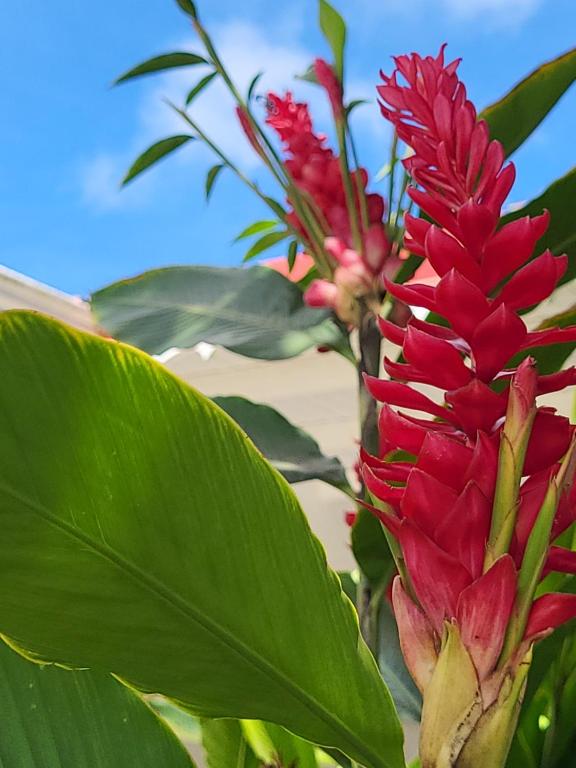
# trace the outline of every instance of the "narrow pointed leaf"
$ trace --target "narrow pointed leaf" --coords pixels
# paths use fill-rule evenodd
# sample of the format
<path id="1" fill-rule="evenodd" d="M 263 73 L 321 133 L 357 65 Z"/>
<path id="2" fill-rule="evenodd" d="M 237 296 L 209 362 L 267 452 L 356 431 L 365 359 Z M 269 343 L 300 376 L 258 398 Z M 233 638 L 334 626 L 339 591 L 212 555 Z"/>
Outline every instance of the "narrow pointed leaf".
<path id="1" fill-rule="evenodd" d="M 133 279 L 119 282 L 99 291 L 92 296 L 92 308 L 98 324 L 114 337 L 139 347 L 151 354 L 158 354 L 171 347 L 192 347 L 201 341 L 219 345 L 246 356 L 261 359 L 285 359 L 299 354 L 312 346 L 320 344 L 337 344 L 342 337 L 339 329 L 331 320 L 328 312 L 305 306 L 300 288 L 274 270 L 261 266 L 248 269 L 200 267 L 192 266 L 153 270 Z"/>
<path id="2" fill-rule="evenodd" d="M 348 118 L 350 115 L 357 107 L 370 103 L 367 99 L 357 99 L 350 102 L 346 107 L 346 114 Z"/>
<path id="3" fill-rule="evenodd" d="M 116 768 L 156 768 L 163 765 L 172 768 L 195 768 L 182 744 L 136 693 L 103 672 L 65 670 L 54 666 L 42 666 L 29 662 L 0 640 L 0 715 L 4 736 L 0 741 L 0 763 L 3 768 Z"/>
<path id="4" fill-rule="evenodd" d="M 188 94 L 185 102 L 186 106 L 189 106 L 196 96 L 204 90 L 216 76 L 218 72 L 214 71 L 204 77 L 192 88 Z"/>
<path id="5" fill-rule="evenodd" d="M 121 183 L 125 185 L 131 181 L 141 173 L 186 143 L 194 139 L 194 137 L 189 135 L 177 135 L 160 140 L 152 145 L 140 155 L 132 165 Z"/>
<path id="6" fill-rule="evenodd" d="M 197 13 L 195 5 L 191 0 L 175 0 L 184 13 L 190 16 L 191 18 L 196 19 L 197 17 Z"/>
<path id="7" fill-rule="evenodd" d="M 291 233 L 287 230 L 268 233 L 261 237 L 252 245 L 243 258 L 243 262 L 247 262 L 266 250 L 267 250 L 288 237 Z"/>
<path id="8" fill-rule="evenodd" d="M 275 228 L 280 223 L 276 220 L 264 220 L 253 223 L 246 228 L 233 240 L 236 242 L 256 234 Z"/>
<path id="9" fill-rule="evenodd" d="M 0 413 L 10 427 L 0 434 L 0 632 L 38 660 L 56 660 L 69 666 L 107 669 L 140 690 L 155 691 L 176 700 L 197 716 L 259 719 L 276 722 L 306 739 L 341 750 L 367 768 L 403 768 L 401 729 L 374 661 L 360 637 L 356 616 L 288 484 L 269 465 L 233 421 L 211 402 L 136 349 L 73 330 L 32 312 L 8 312 L 0 316 Z"/>
<path id="10" fill-rule="evenodd" d="M 330 3 L 325 0 L 319 0 L 319 20 L 322 31 L 332 50 L 334 57 L 334 64 L 336 73 L 342 81 L 344 65 L 344 51 L 346 39 L 346 26 L 342 17 Z"/>
<path id="11" fill-rule="evenodd" d="M 289 244 L 288 255 L 288 264 L 290 273 L 294 267 L 296 260 L 298 249 L 298 243 L 295 239 Z"/>
<path id="12" fill-rule="evenodd" d="M 215 183 L 220 173 L 224 168 L 224 164 L 217 164 L 212 167 L 208 172 L 206 177 L 205 188 L 205 194 L 206 200 L 209 200 Z"/>
<path id="13" fill-rule="evenodd" d="M 114 83 L 119 84 L 138 77 L 171 69 L 210 63 L 200 55 L 188 52 L 171 52 L 171 53 L 159 55 L 143 62 L 120 76 Z"/>
<path id="14" fill-rule="evenodd" d="M 268 197 L 264 198 L 268 205 L 281 220 L 284 220 L 286 216 L 286 212 L 282 205 L 272 198 Z"/>
<path id="15" fill-rule="evenodd" d="M 243 429 L 272 464 L 291 483 L 314 479 L 322 480 L 337 487 L 344 488 L 348 486 L 344 469 L 339 459 L 323 455 L 316 441 L 308 434 L 291 423 L 275 409 L 267 405 L 256 403 L 242 397 L 230 396 L 214 398 L 214 402 L 231 416 Z"/>
<path id="16" fill-rule="evenodd" d="M 264 73 L 259 71 L 253 78 L 250 83 L 247 94 L 247 102 L 250 103 L 254 95 L 255 90 L 258 84 Z"/>

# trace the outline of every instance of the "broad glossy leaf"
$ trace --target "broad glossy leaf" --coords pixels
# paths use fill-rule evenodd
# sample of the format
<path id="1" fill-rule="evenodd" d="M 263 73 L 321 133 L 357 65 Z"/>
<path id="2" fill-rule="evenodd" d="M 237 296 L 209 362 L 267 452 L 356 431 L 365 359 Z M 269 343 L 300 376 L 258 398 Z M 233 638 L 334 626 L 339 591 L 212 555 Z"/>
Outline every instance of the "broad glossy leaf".
<path id="1" fill-rule="evenodd" d="M 122 181 L 123 186 L 128 183 L 141 173 L 146 170 L 169 154 L 195 138 L 190 135 L 176 135 L 160 140 L 148 148 L 135 160 Z"/>
<path id="2" fill-rule="evenodd" d="M 210 63 L 205 58 L 193 53 L 179 51 L 161 55 L 151 58 L 131 69 L 119 77 L 114 84 L 119 84 L 138 77 L 171 69 Z"/>
<path id="3" fill-rule="evenodd" d="M 346 26 L 342 17 L 330 3 L 325 0 L 319 0 L 319 20 L 321 29 L 331 48 L 334 56 L 334 64 L 335 70 L 339 78 L 342 80 L 344 64 L 344 51 L 346 39 Z"/>
<path id="4" fill-rule="evenodd" d="M 4 768 L 119 768 L 158 768 L 163 765 L 172 768 L 193 768 L 193 764 L 183 746 L 139 696 L 108 674 L 89 671 L 71 671 L 49 665 L 41 666 L 26 660 L 0 641 L 0 717 L 2 724 L 2 737 L 0 741 L 0 765 Z"/>
<path id="5" fill-rule="evenodd" d="M 202 742 L 208 768 L 260 768 L 261 763 L 246 740 L 240 722 L 232 719 L 220 719 L 216 720 L 202 720 Z"/>
<path id="6" fill-rule="evenodd" d="M 527 139 L 576 79 L 576 48 L 540 66 L 515 86 L 512 90 L 496 103 L 485 109 L 481 116 L 489 124 L 491 137 L 501 141 L 507 155 L 511 154 Z"/>
<path id="7" fill-rule="evenodd" d="M 270 467 L 235 423 L 216 406 L 138 350 L 71 329 L 31 312 L 8 312 L 0 316 L 0 411 L 5 426 L 0 436 L 0 632 L 37 659 L 109 670 L 141 690 L 166 694 L 198 716 L 260 719 L 278 723 L 308 740 L 342 750 L 367 768 L 403 767 L 401 731 L 389 695 L 359 632 L 356 616 L 287 482 Z"/>
<path id="8" fill-rule="evenodd" d="M 216 164 L 210 168 L 207 174 L 205 184 L 205 195 L 207 201 L 210 197 L 217 178 L 226 165 L 223 164 Z"/>
<path id="9" fill-rule="evenodd" d="M 290 230 L 283 230 L 281 231 L 269 232 L 257 240 L 249 249 L 243 258 L 243 262 L 246 262 L 254 258 L 258 255 L 272 247 L 278 243 L 286 239 L 290 234 Z"/>
<path id="10" fill-rule="evenodd" d="M 92 295 L 92 308 L 98 323 L 114 337 L 139 347 L 151 354 L 157 354 L 171 347 L 191 347 L 202 341 L 220 345 L 245 356 L 263 359 L 281 359 L 293 357 L 317 344 L 339 344 L 341 333 L 327 312 L 305 306 L 300 288 L 272 269 L 260 266 L 248 269 L 190 266 L 155 270 L 104 288 Z"/>
<path id="11" fill-rule="evenodd" d="M 216 70 L 201 79 L 189 92 L 186 98 L 185 102 L 186 106 L 189 106 L 191 102 L 195 99 L 197 95 L 203 91 L 217 75 Z"/>
<path id="12" fill-rule="evenodd" d="M 337 487 L 344 488 L 348 486 L 344 468 L 338 458 L 325 456 L 316 442 L 311 436 L 291 423 L 275 409 L 267 405 L 256 403 L 244 398 L 235 396 L 214 397 L 214 402 L 231 416 L 238 423 L 273 466 L 291 483 L 314 479 L 322 480 Z"/>

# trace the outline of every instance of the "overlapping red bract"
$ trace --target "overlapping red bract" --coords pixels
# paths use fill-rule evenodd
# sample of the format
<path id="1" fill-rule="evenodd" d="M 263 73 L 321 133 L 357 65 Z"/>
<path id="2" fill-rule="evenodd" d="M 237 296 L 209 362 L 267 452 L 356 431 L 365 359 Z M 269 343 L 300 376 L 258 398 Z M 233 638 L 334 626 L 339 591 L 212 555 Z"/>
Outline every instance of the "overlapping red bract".
<path id="1" fill-rule="evenodd" d="M 363 477 L 371 494 L 388 505 L 388 511 L 375 512 L 400 543 L 410 583 L 395 587 L 395 603 L 403 648 L 414 677 L 422 688 L 429 668 L 430 643 L 438 649 L 444 620 L 456 620 L 481 681 L 491 674 L 500 654 L 516 594 L 517 571 L 546 490 L 572 440 L 573 427 L 550 408 L 538 407 L 526 455 L 517 523 L 511 549 L 484 572 L 486 546 L 490 528 L 502 429 L 512 385 L 526 416 L 537 394 L 559 390 L 576 382 L 575 368 L 550 376 L 538 376 L 529 359 L 516 369 L 510 360 L 532 346 L 576 340 L 576 327 L 531 333 L 518 313 L 550 296 L 567 268 L 567 256 L 533 255 L 548 225 L 548 213 L 500 224 L 501 209 L 514 181 L 515 171 L 498 141 L 490 141 L 487 124 L 479 119 L 456 73 L 458 61 L 445 65 L 443 48 L 438 57 L 398 56 L 394 73 L 379 88 L 382 114 L 393 123 L 399 136 L 415 153 L 404 162 L 416 184 L 408 193 L 430 220 L 407 215 L 405 248 L 429 260 L 441 279 L 436 286 L 386 284 L 389 292 L 403 302 L 438 313 L 446 324 L 440 325 L 413 318 L 405 330 L 381 320 L 382 335 L 402 349 L 403 363 L 385 359 L 384 368 L 396 382 L 367 377 L 366 384 L 373 396 L 383 403 L 380 418 L 382 457 L 362 455 Z M 548 595 L 535 602 L 527 629 L 527 640 L 576 615 L 576 596 Z M 568 488 L 562 496 L 551 537 L 553 541 L 576 518 L 576 494 Z M 546 570 L 576 571 L 576 554 L 552 546 Z M 406 382 L 424 384 L 444 392 L 440 403 L 435 395 L 426 396 Z M 391 459 L 398 448 L 415 456 L 414 464 Z M 426 415 L 419 417 L 396 410 L 403 407 Z"/>

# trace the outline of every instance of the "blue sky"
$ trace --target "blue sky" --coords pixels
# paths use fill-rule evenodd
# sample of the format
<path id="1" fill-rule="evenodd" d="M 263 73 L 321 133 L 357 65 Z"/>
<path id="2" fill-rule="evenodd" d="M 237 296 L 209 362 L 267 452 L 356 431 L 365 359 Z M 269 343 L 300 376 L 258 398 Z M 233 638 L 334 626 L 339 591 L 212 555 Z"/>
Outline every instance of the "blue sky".
<path id="1" fill-rule="evenodd" d="M 49 3 L 21 0 L 0 7 L 0 263 L 49 284 L 82 296 L 110 282 L 156 266 L 184 263 L 238 264 L 244 252 L 231 241 L 244 226 L 266 213 L 256 199 L 230 176 L 221 176 L 209 207 L 203 197 L 204 174 L 213 161 L 202 147 L 192 144 L 121 192 L 118 183 L 133 158 L 151 142 L 182 130 L 161 101 L 163 95 L 178 100 L 198 79 L 201 71 L 192 69 L 111 88 L 114 77 L 149 56 L 179 48 L 199 49 L 183 15 L 172 0 L 104 0 L 90 5 L 83 0 L 53 0 Z M 390 70 L 390 54 L 414 50 L 432 54 L 446 40 L 451 55 L 464 57 L 460 73 L 480 108 L 496 99 L 539 63 L 575 45 L 576 7 L 571 0 L 338 0 L 334 2 L 349 22 L 348 76 L 350 96 L 372 97 L 380 68 Z M 287 0 L 283 5 L 264 0 L 196 0 L 205 24 L 211 29 L 226 61 L 243 86 L 259 68 L 269 72 L 261 89 L 290 87 L 292 74 L 303 71 L 315 55 L 327 55 L 326 45 L 316 29 L 316 0 Z M 516 155 L 519 173 L 512 199 L 529 200 L 575 163 L 576 87 Z M 238 134 L 226 95 L 216 88 L 197 101 L 194 115 L 253 177 L 261 179 L 253 153 Z M 374 104 L 357 111 L 356 125 L 363 163 L 374 173 L 385 163 L 389 133 Z M 310 100 L 319 127 L 325 127 L 328 109 L 318 89 L 297 83 L 295 94 Z"/>

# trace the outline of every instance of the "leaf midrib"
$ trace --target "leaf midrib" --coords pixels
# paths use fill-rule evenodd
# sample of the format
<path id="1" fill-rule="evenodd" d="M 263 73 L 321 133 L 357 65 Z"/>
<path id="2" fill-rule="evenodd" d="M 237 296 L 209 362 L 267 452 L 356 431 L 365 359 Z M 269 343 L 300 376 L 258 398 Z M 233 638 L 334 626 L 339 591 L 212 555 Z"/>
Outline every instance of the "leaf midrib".
<path id="1" fill-rule="evenodd" d="M 376 754 L 355 736 L 337 716 L 327 710 L 313 697 L 288 678 L 263 657 L 245 645 L 243 641 L 236 637 L 189 603 L 157 579 L 143 571 L 139 566 L 126 559 L 112 547 L 96 541 L 86 533 L 56 516 L 45 507 L 19 492 L 0 480 L 0 489 L 10 496 L 19 501 L 50 524 L 87 546 L 96 554 L 113 564 L 154 595 L 162 599 L 188 619 L 201 626 L 260 672 L 284 686 L 296 699 L 333 730 L 340 731 L 352 746 L 368 760 L 370 765 L 379 766 L 385 765 Z"/>

